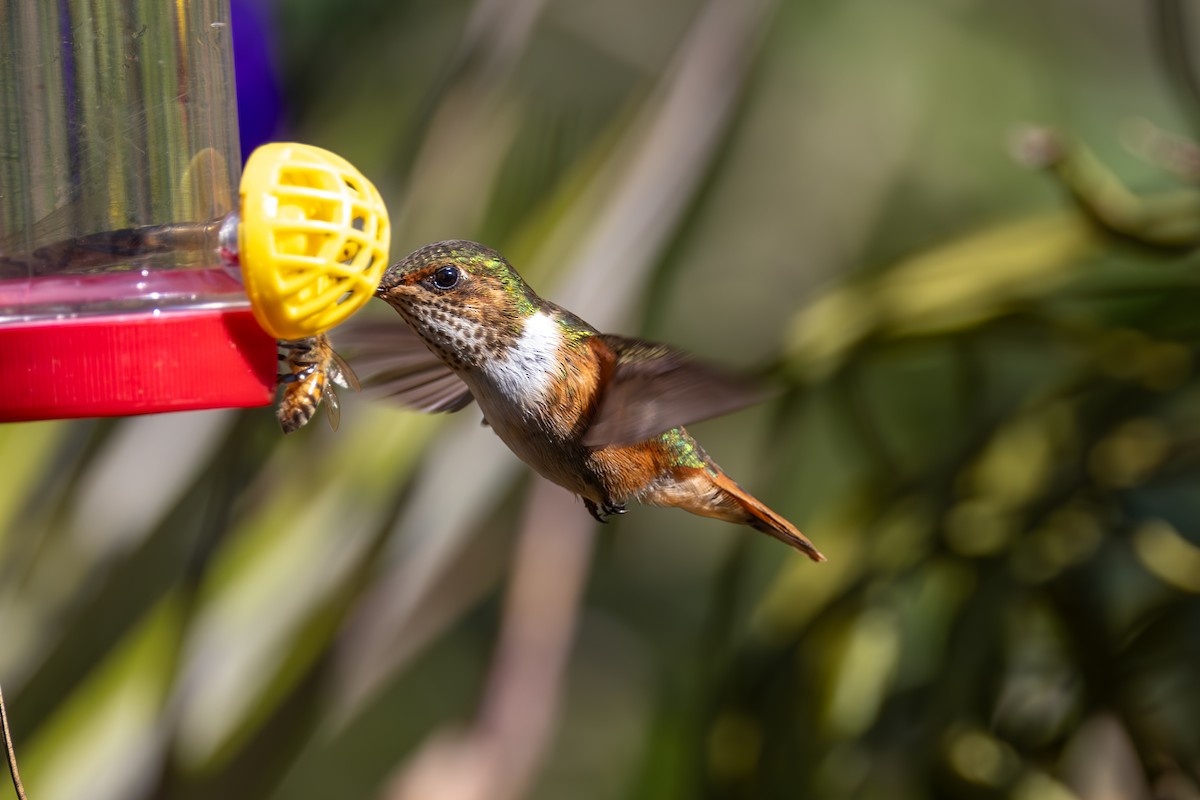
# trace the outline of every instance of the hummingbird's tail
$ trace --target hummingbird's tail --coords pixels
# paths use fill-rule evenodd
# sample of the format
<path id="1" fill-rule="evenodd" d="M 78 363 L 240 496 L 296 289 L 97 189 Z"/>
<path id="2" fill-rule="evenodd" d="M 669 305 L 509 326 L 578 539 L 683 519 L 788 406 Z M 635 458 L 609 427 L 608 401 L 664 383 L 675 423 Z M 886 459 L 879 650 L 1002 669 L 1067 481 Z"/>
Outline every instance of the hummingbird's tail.
<path id="1" fill-rule="evenodd" d="M 744 490 L 713 464 L 714 470 L 696 469 L 687 476 L 678 476 L 677 481 L 667 485 L 661 485 L 641 500 L 648 503 L 678 507 L 698 515 L 746 525 L 763 532 L 803 553 L 815 562 L 826 561 L 825 557 L 795 526 Z"/>
<path id="2" fill-rule="evenodd" d="M 747 492 L 721 471 L 712 481 L 728 501 L 732 501 L 734 517 L 725 517 L 731 521 L 739 522 L 765 533 L 798 550 L 814 561 L 821 562 L 827 559 L 794 525 Z"/>

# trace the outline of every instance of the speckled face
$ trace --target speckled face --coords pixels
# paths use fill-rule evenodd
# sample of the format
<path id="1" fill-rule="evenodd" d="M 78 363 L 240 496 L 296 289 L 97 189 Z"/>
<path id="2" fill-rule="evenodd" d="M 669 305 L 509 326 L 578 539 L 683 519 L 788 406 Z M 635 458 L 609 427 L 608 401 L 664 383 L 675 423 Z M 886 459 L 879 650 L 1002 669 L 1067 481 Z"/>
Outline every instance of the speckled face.
<path id="1" fill-rule="evenodd" d="M 484 359 L 501 357 L 522 333 L 524 320 L 536 313 L 541 301 L 498 253 L 473 242 L 451 241 L 431 245 L 416 251 L 386 271 L 375 294 L 392 305 L 435 353 L 455 370 L 478 368 Z"/>

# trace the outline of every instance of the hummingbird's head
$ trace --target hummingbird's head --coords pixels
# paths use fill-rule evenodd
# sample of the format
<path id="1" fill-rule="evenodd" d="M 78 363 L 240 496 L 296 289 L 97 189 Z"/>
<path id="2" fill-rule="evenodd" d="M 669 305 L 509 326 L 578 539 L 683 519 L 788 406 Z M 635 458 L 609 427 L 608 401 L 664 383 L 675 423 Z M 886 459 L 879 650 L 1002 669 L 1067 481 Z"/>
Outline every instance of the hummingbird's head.
<path id="1" fill-rule="evenodd" d="M 526 318 L 536 313 L 541 301 L 500 253 L 474 242 L 455 240 L 441 242 L 418 249 L 386 270 L 375 293 L 395 309 L 436 354 L 451 366 L 459 369 L 477 366 L 485 358 L 499 354 L 520 336 Z"/>

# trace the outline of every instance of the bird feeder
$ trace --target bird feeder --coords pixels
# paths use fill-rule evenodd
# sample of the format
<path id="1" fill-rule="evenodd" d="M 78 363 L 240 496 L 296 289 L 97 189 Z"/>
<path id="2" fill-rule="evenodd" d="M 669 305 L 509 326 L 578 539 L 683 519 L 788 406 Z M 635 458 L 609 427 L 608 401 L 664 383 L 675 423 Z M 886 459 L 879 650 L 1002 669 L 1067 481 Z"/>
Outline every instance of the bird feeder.
<path id="1" fill-rule="evenodd" d="M 375 188 L 342 158 L 321 149 L 286 143 L 268 144 L 251 154 L 239 185 L 238 144 L 227 0 L 163 2 L 40 3 L 2 0 L 4 12 L 0 33 L 0 383 L 0 421 L 147 413 L 175 410 L 266 405 L 273 399 L 277 370 L 276 340 L 308 337 L 332 328 L 366 302 L 386 265 L 390 234 L 386 211 Z"/>

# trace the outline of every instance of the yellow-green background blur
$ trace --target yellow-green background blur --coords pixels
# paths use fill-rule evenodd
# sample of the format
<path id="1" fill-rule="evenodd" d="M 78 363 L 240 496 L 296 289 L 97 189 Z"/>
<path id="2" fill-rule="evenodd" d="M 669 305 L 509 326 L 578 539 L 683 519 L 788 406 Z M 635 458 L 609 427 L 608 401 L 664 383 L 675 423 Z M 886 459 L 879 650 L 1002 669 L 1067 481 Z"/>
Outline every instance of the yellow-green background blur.
<path id="1" fill-rule="evenodd" d="M 523 798 L 584 800 L 686 798 L 1014 798 L 1018 800 L 1200 798 L 1200 263 L 1200 204 L 1190 192 L 1200 108 L 1191 86 L 1185 0 L 608 0 L 296 1 L 265 8 L 287 116 L 279 134 L 338 151 L 377 183 L 394 217 L 393 258 L 439 238 L 473 238 L 503 251 L 539 292 L 606 329 L 672 343 L 709 359 L 768 373 L 784 390 L 769 403 L 692 429 L 736 480 L 803 529 L 830 558 L 819 566 L 752 530 L 642 506 L 600 528 L 576 501 L 539 487 L 470 409 L 452 417 L 422 417 L 344 393 L 341 430 L 315 423 L 285 440 L 269 409 L 0 426 L 0 668 L 27 787 L 33 800 L 128 798 Z M 1030 122 L 1058 129 L 1070 171 L 1036 171 L 1014 156 L 1014 136 Z"/>

